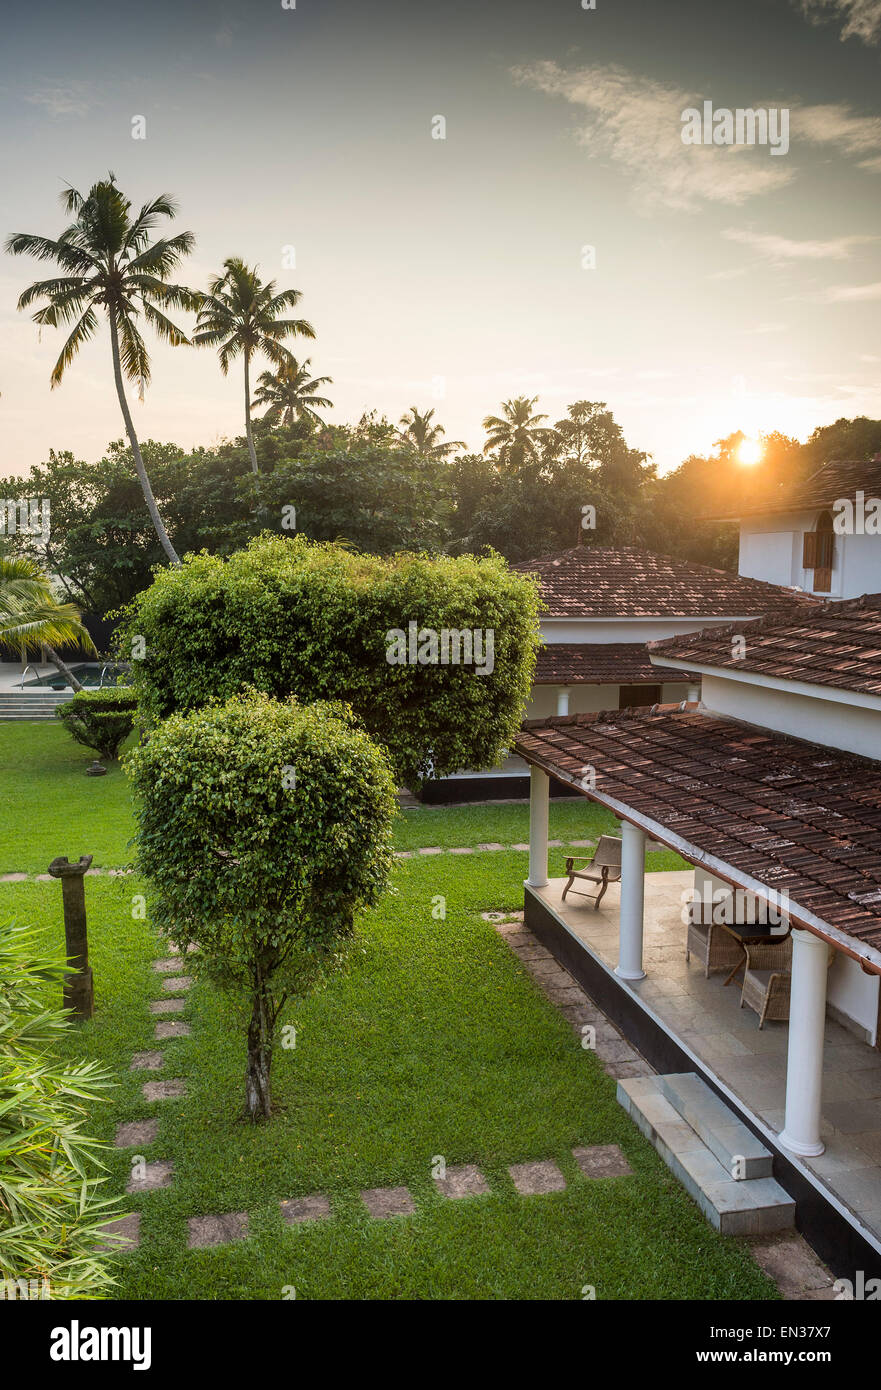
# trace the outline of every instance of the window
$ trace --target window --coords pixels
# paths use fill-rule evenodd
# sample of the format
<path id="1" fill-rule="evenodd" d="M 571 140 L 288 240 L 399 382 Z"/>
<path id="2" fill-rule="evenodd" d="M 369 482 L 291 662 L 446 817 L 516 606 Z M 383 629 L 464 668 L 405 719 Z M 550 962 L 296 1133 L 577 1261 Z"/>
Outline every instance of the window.
<path id="1" fill-rule="evenodd" d="M 830 592 L 835 555 L 833 525 L 830 512 L 823 512 L 818 520 L 815 531 L 805 533 L 803 539 L 803 565 L 805 569 L 813 570 L 813 589 L 817 592 Z"/>
<path id="2" fill-rule="evenodd" d="M 661 685 L 620 685 L 619 690 L 618 709 L 625 709 L 634 707 L 651 706 L 661 702 Z"/>

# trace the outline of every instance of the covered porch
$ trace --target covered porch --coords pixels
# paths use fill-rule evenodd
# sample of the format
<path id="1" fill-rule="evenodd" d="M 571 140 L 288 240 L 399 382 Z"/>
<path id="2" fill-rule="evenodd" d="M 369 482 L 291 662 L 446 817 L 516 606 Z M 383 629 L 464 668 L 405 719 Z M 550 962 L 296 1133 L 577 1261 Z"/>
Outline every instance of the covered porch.
<path id="1" fill-rule="evenodd" d="M 829 950 L 847 955 L 849 968 L 858 978 L 881 974 L 881 953 L 874 944 L 881 855 L 864 853 L 853 817 L 829 871 L 829 836 L 792 776 L 800 754 L 792 740 L 756 739 L 757 730 L 681 710 L 662 712 L 551 720 L 524 728 L 517 749 L 531 764 L 530 872 L 526 885 L 525 922 L 659 1071 L 696 1071 L 775 1153 L 775 1174 L 797 1200 L 797 1222 L 827 1260 L 847 1246 L 855 1262 L 881 1269 L 881 1051 L 826 1012 Z M 757 1013 L 741 1007 L 740 975 L 725 984 L 727 970 L 705 976 L 702 962 L 686 962 L 687 906 L 695 872 L 645 874 L 645 848 L 650 837 L 677 850 L 688 862 L 768 903 L 783 901 L 792 931 L 791 995 L 788 1021 L 768 1021 L 760 1031 Z M 586 897 L 561 898 L 566 879 L 548 879 L 546 786 L 549 771 L 616 812 L 622 823 L 621 883 L 611 884 L 597 911 Z M 833 766 L 839 756 L 822 749 L 823 777 L 813 788 L 829 797 L 830 774 L 853 775 L 854 768 Z M 799 830 L 781 823 L 782 758 L 788 761 L 786 807 L 799 811 Z M 653 768 L 640 741 L 647 732 L 660 742 L 667 765 Z M 699 770 L 694 757 L 705 719 L 707 765 Z M 867 816 L 881 787 L 866 787 L 864 763 L 861 789 Z M 839 865 L 846 849 L 856 850 L 845 881 Z M 737 781 L 733 790 L 717 755 L 723 751 Z M 807 904 L 808 893 L 826 909 L 822 918 Z M 849 932 L 835 926 L 835 910 L 849 924 Z M 779 861 L 788 855 L 798 863 L 798 873 Z M 634 734 L 626 752 L 619 736 Z M 751 744 L 755 766 L 744 766 Z M 670 762 L 678 769 L 671 789 Z"/>

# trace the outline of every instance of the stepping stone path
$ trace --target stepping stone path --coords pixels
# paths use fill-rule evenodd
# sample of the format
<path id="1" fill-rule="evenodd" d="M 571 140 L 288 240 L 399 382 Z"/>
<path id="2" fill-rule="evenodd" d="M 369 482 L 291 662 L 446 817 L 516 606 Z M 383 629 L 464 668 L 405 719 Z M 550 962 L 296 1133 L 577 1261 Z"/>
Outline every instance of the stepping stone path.
<path id="1" fill-rule="evenodd" d="M 475 853 L 475 847 L 448 847 L 431 846 L 408 850 L 394 851 L 394 859 L 408 859 L 418 856 L 433 856 L 441 854 L 468 855 Z M 507 845 L 497 842 L 477 843 L 476 850 L 480 852 L 500 852 L 509 851 L 528 852 L 530 847 L 525 841 Z M 548 841 L 548 848 L 572 847 L 578 849 L 586 849 L 595 848 L 596 840 L 577 840 L 565 841 L 553 839 Z M 648 853 L 666 852 L 662 846 L 654 849 L 649 848 Z"/>
<path id="2" fill-rule="evenodd" d="M 204 1248 L 247 1238 L 248 1234 L 248 1214 L 244 1212 L 235 1212 L 221 1215 L 211 1214 L 188 1219 L 188 1248 Z"/>
<path id="3" fill-rule="evenodd" d="M 163 1053 L 156 1051 L 149 1051 L 134 1054 L 130 1066 L 130 1070 L 158 1070 L 162 1068 L 164 1061 Z"/>
<path id="4" fill-rule="evenodd" d="M 170 998 L 150 1002 L 149 1008 L 151 1013 L 156 1014 L 161 1014 L 182 1012 L 186 1007 L 186 999 L 180 999 Z"/>
<path id="5" fill-rule="evenodd" d="M 152 968 L 155 973 L 170 973 L 180 969 L 181 961 L 178 954 L 173 954 L 167 958 L 158 960 L 152 963 Z"/>
<path id="6" fill-rule="evenodd" d="M 447 1169 L 446 1178 L 434 1178 L 436 1189 L 444 1196 L 450 1199 L 455 1199 L 488 1194 L 490 1189 L 483 1175 L 475 1165 L 469 1164 Z"/>
<path id="7" fill-rule="evenodd" d="M 160 1189 L 170 1185 L 173 1177 L 174 1163 L 170 1160 L 158 1160 L 143 1165 L 144 1172 L 139 1177 L 132 1176 L 126 1187 L 127 1194 Z"/>
<path id="8" fill-rule="evenodd" d="M 104 1237 L 97 1248 L 101 1250 L 119 1252 L 138 1247 L 140 1240 L 140 1214 L 135 1212 L 108 1223 L 103 1227 Z"/>
<path id="9" fill-rule="evenodd" d="M 283 1219 L 289 1224 L 297 1224 L 310 1221 L 327 1219 L 330 1215 L 330 1204 L 328 1198 L 322 1194 L 314 1194 L 306 1197 L 285 1200 L 280 1203 L 280 1208 Z"/>
<path id="10" fill-rule="evenodd" d="M 172 1020 L 157 1023 L 155 1027 L 154 1037 L 159 1041 L 171 1038 L 185 1036 L 189 1036 L 191 1032 L 189 1025 L 179 1021 Z"/>
<path id="11" fill-rule="evenodd" d="M 385 1219 L 402 1215 L 412 1215 L 415 1211 L 415 1206 L 408 1189 L 404 1186 L 364 1189 L 360 1195 L 370 1215 L 375 1219 Z"/>
<path id="12" fill-rule="evenodd" d="M 508 1170 L 517 1191 L 522 1195 L 537 1195 L 565 1189 L 567 1185 L 565 1177 L 553 1160 L 544 1160 L 535 1162 L 511 1165 Z"/>
<path id="13" fill-rule="evenodd" d="M 118 1126 L 115 1135 L 114 1143 L 117 1148 L 146 1146 L 155 1141 L 158 1133 L 159 1123 L 158 1119 L 149 1119 L 134 1121 Z"/>
<path id="14" fill-rule="evenodd" d="M 168 993 L 178 994 L 189 990 L 193 982 L 193 976 L 185 975 L 162 979 L 162 989 Z"/>
<path id="15" fill-rule="evenodd" d="M 174 1079 L 145 1083 L 141 1090 L 147 1100 L 152 1102 L 182 1097 L 187 1093 L 186 1081 Z"/>
<path id="16" fill-rule="evenodd" d="M 605 1178 L 631 1175 L 633 1171 L 617 1144 L 574 1148 L 572 1152 L 582 1172 L 589 1178 Z"/>

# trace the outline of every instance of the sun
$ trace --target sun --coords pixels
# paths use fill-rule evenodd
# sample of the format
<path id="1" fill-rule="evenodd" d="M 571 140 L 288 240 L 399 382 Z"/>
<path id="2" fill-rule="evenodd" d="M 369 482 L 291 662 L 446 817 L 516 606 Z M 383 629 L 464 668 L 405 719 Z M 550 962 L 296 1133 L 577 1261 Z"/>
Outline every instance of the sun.
<path id="1" fill-rule="evenodd" d="M 759 439 L 744 436 L 737 448 L 737 458 L 740 463 L 749 466 L 757 464 L 762 458 L 764 450 L 762 444 Z"/>

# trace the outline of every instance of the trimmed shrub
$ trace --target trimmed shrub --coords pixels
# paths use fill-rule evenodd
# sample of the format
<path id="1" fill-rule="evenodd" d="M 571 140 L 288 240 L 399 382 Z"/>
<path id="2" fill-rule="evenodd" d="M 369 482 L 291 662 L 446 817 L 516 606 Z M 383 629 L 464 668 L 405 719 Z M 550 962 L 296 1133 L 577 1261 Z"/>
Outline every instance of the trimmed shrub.
<path id="1" fill-rule="evenodd" d="M 0 1295 L 60 1299 L 93 1299 L 106 1297 L 114 1281 L 107 1253 L 100 1250 L 102 1240 L 112 1241 L 101 1228 L 120 1213 L 117 1202 L 97 1197 L 97 1188 L 107 1180 L 97 1175 L 103 1144 L 81 1132 L 93 1102 L 106 1099 L 110 1076 L 94 1064 L 63 1065 L 53 1058 L 51 1049 L 71 1026 L 66 1011 L 46 1006 L 46 986 L 61 985 L 68 967 L 63 956 L 48 953 L 35 929 L 12 924 L 0 927 L 0 1286 Z"/>
<path id="2" fill-rule="evenodd" d="M 128 610 L 122 649 L 139 637 L 145 659 L 133 661 L 133 678 L 145 718 L 157 722 L 174 712 L 192 710 L 251 685 L 279 699 L 342 699 L 352 706 L 368 732 L 388 750 L 398 778 L 413 787 L 426 777 L 497 764 L 514 738 L 529 694 L 538 639 L 538 594 L 534 580 L 510 571 L 503 558 L 356 555 L 340 546 L 265 535 L 227 559 L 204 554 L 187 557 L 180 568 L 162 570 Z"/>
<path id="3" fill-rule="evenodd" d="M 135 691 L 130 686 L 78 692 L 68 701 L 58 706 L 56 712 L 76 742 L 97 752 L 102 759 L 111 760 L 116 758 L 122 745 L 132 731 L 138 703 Z"/>
<path id="4" fill-rule="evenodd" d="M 378 901 L 386 886 L 391 863 L 391 827 L 397 804 L 394 778 L 386 756 L 357 725 L 345 705 L 280 703 L 258 692 L 248 692 L 219 706 L 168 718 L 125 762 L 136 793 L 138 863 L 151 885 L 151 917 L 183 953 L 191 943 L 199 948 L 190 958 L 196 971 L 243 1000 L 248 1010 L 247 1111 L 254 1120 L 270 1117 L 270 1071 L 276 1020 L 288 996 L 304 994 L 342 965 L 358 912 Z"/>

